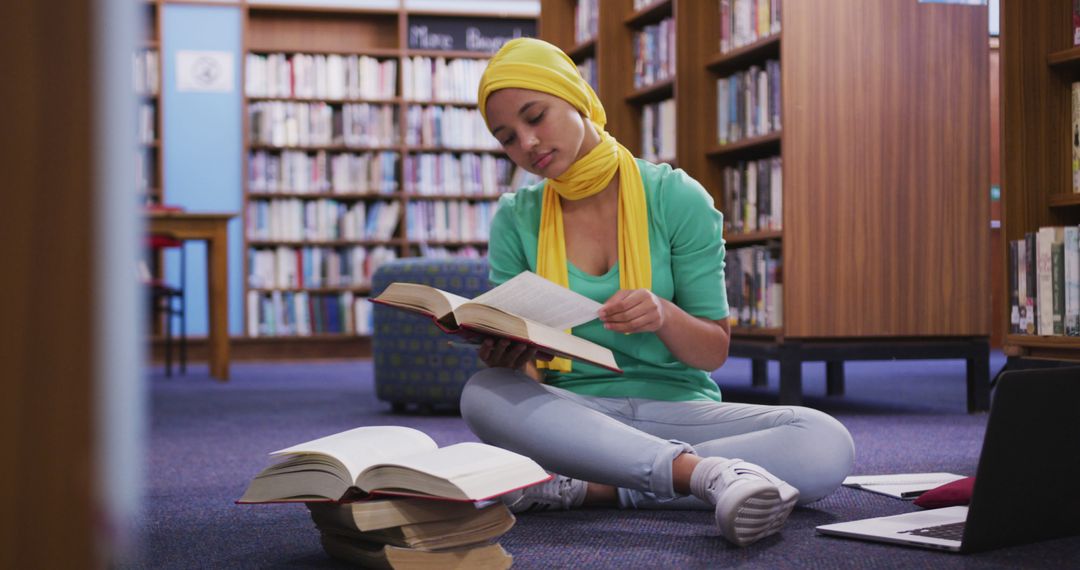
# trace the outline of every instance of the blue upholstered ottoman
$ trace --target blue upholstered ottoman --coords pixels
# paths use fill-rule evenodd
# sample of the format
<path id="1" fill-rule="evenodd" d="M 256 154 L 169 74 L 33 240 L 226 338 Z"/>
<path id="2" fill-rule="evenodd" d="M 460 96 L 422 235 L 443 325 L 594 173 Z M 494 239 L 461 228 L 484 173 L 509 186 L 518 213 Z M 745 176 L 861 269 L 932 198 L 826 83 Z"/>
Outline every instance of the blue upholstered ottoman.
<path id="1" fill-rule="evenodd" d="M 377 398 L 391 403 L 395 411 L 404 411 L 407 405 L 416 404 L 425 412 L 438 407 L 458 407 L 461 391 L 466 381 L 483 365 L 473 349 L 449 347 L 446 342 L 457 338 L 440 331 L 430 318 L 382 305 L 375 305 L 373 309 L 373 337 L 374 381 Z M 391 282 L 409 282 L 425 284 L 468 298 L 473 298 L 489 289 L 487 260 L 466 258 L 444 259 L 406 258 L 384 264 L 373 274 L 372 295 L 379 295 Z"/>

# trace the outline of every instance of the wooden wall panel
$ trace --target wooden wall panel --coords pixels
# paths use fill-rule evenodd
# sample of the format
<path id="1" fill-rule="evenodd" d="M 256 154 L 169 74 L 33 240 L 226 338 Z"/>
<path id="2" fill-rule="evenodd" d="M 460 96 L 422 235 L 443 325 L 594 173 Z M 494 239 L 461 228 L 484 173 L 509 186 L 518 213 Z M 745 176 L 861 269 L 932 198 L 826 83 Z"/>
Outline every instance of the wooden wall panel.
<path id="1" fill-rule="evenodd" d="M 841 0 L 785 3 L 782 57 L 784 100 L 784 276 L 785 336 L 790 337 L 834 337 L 969 335 L 989 335 L 988 226 L 988 28 L 986 7 L 922 4 L 906 0 Z"/>
<path id="2" fill-rule="evenodd" d="M 1033 6 L 1027 2 L 1001 2 L 1001 62 L 1002 84 L 1001 97 L 1003 221 L 1006 240 L 1022 239 L 1026 231 L 1033 231 L 1041 226 L 1062 223 L 1047 206 L 1049 195 L 1071 193 L 1070 97 L 1069 84 L 1072 80 L 1067 73 L 1048 72 L 1047 54 L 1071 47 L 1070 4 L 1068 0 L 1046 0 Z"/>
<path id="3" fill-rule="evenodd" d="M 394 12 L 381 15 L 361 12 L 351 13 L 325 11 L 301 12 L 290 10 L 258 10 L 253 7 L 248 21 L 246 47 L 250 51 L 291 51 L 309 53 L 348 53 L 372 50 L 395 50 L 399 49 L 398 34 L 398 14 Z"/>
<path id="4" fill-rule="evenodd" d="M 0 145 L 0 169 L 4 174 L 4 188 L 0 193 L 0 256 L 6 269 L 0 284 L 0 359 L 4 366 L 0 404 L 0 448 L 5 456 L 0 474 L 0 568 L 86 568 L 98 565 L 94 495 L 94 363 L 91 352 L 94 238 L 91 215 L 93 211 L 91 122 L 94 63 L 92 3 L 68 0 L 58 2 L 6 2 L 0 10 L 6 28 L 0 36 L 0 49 L 6 55 L 0 85 L 0 104 L 9 111 Z"/>

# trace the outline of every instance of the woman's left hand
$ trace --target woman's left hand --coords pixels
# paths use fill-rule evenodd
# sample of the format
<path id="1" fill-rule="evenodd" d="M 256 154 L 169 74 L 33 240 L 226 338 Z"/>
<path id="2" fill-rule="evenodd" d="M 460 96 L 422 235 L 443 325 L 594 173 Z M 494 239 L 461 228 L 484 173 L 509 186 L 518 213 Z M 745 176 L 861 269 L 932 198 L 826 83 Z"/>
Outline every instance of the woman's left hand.
<path id="1" fill-rule="evenodd" d="M 598 316 L 607 329 L 617 332 L 628 333 L 651 332 L 658 331 L 665 323 L 665 308 L 663 300 L 647 289 L 633 289 L 631 290 L 620 290 L 607 300 L 598 311 Z"/>

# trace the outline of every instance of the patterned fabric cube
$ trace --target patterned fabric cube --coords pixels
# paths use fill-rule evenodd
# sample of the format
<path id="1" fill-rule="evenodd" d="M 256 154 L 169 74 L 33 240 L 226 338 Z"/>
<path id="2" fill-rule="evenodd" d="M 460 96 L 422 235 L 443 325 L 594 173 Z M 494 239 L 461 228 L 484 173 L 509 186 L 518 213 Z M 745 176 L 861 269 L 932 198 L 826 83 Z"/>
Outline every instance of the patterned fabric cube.
<path id="1" fill-rule="evenodd" d="M 427 411 L 436 406 L 457 408 L 464 383 L 483 366 L 473 349 L 448 346 L 448 342 L 457 338 L 443 332 L 427 317 L 402 310 L 376 304 L 373 310 L 373 335 L 374 383 L 378 399 L 392 403 L 395 411 L 401 411 L 409 404 L 416 404 Z M 408 282 L 424 284 L 468 298 L 473 298 L 489 289 L 487 258 L 462 258 L 442 259 L 404 258 L 381 265 L 373 275 L 372 296 L 379 295 L 391 282 Z"/>

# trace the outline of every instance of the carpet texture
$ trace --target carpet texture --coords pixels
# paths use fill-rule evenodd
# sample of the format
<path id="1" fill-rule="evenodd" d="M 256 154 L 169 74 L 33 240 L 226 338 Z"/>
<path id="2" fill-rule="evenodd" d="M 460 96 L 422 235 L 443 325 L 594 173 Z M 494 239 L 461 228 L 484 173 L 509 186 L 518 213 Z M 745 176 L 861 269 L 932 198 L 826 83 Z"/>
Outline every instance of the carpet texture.
<path id="1" fill-rule="evenodd" d="M 475 440 L 458 415 L 396 415 L 374 397 L 370 361 L 270 364 L 234 363 L 231 382 L 221 383 L 209 378 L 205 367 L 193 366 L 186 377 L 165 378 L 159 369 L 149 373 L 150 424 L 147 443 L 145 510 L 140 554 L 126 568 L 343 568 L 323 554 L 313 525 L 303 505 L 234 505 L 250 478 L 269 463 L 268 451 L 362 425 L 394 424 L 419 428 L 441 445 Z M 522 515 L 500 543 L 514 556 L 515 568 L 714 568 L 736 566 L 752 568 L 1018 568 L 1073 567 L 1080 558 L 1080 537 L 965 556 L 816 536 L 814 525 L 915 510 L 911 504 L 871 493 L 843 488 L 820 502 L 795 510 L 782 532 L 747 548 L 731 547 L 717 536 L 708 512 L 589 510 Z M 925 471 L 947 471 L 974 475 L 987 416 L 966 414 L 963 361 L 849 362 L 845 397 L 825 397 L 824 364 L 804 365 L 804 403 L 834 415 L 850 429 L 857 447 L 855 474 Z M 751 388 L 749 360 L 733 359 L 714 375 L 728 401 L 775 403 L 778 372 L 773 365 L 769 388 Z M 995 373 L 1005 361 L 995 353 L 991 368 Z"/>

